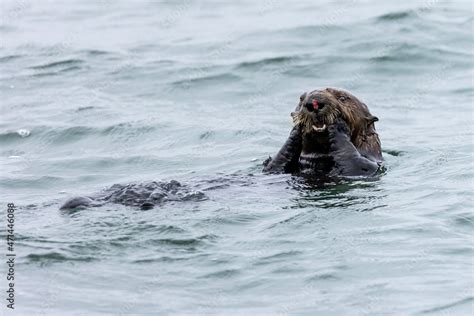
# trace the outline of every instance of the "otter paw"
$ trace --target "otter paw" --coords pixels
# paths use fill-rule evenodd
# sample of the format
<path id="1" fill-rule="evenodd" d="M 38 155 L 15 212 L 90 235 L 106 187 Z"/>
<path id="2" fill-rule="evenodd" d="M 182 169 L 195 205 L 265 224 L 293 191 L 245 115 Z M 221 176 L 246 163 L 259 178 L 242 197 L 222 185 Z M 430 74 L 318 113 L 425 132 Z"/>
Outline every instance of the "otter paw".
<path id="1" fill-rule="evenodd" d="M 347 124 L 343 119 L 338 119 L 335 123 L 331 124 L 328 128 L 329 138 L 330 150 L 334 152 L 344 150 L 342 149 L 351 145 L 349 133 L 349 129 Z"/>
<path id="2" fill-rule="evenodd" d="M 263 161 L 263 166 L 266 167 L 269 165 L 272 160 L 272 158 L 270 155 L 268 158 Z"/>
<path id="3" fill-rule="evenodd" d="M 349 129 L 348 125 L 344 120 L 339 118 L 333 124 L 329 125 L 328 129 L 329 135 L 330 137 L 335 135 L 337 133 L 343 133 L 347 135 L 349 134 Z"/>
<path id="4" fill-rule="evenodd" d="M 339 139 L 344 139 L 349 136 L 349 129 L 347 124 L 344 120 L 340 119 L 337 119 L 334 123 L 328 126 L 328 128 L 329 140 L 331 144 L 335 142 Z"/>

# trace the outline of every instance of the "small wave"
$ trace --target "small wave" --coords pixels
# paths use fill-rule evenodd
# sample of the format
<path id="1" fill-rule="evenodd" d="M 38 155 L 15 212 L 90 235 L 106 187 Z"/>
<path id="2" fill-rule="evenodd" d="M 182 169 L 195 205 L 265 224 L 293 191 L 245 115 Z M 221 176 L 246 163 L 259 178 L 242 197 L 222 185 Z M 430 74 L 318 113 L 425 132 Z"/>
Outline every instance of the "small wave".
<path id="1" fill-rule="evenodd" d="M 55 184 L 59 184 L 61 182 L 65 179 L 61 177 L 51 176 L 41 176 L 39 177 L 34 177 L 16 178 L 0 177 L 0 187 L 9 188 L 9 189 L 18 188 L 44 188 L 46 184 L 49 185 Z"/>
<path id="2" fill-rule="evenodd" d="M 199 139 L 203 140 L 206 139 L 213 137 L 215 134 L 215 132 L 213 131 L 207 131 L 199 135 Z"/>
<path id="3" fill-rule="evenodd" d="M 188 260 L 188 258 L 175 258 L 167 256 L 163 256 L 161 257 L 154 258 L 138 259 L 133 261 L 133 263 L 146 263 L 163 262 L 172 263 L 178 261 Z"/>
<path id="4" fill-rule="evenodd" d="M 318 24 L 306 25 L 300 26 L 280 28 L 275 28 L 271 30 L 267 30 L 253 33 L 247 36 L 254 38 L 263 39 L 267 40 L 268 38 L 273 37 L 280 39 L 284 36 L 288 36 L 293 41 L 295 37 L 302 38 L 313 38 L 316 36 L 326 36 L 330 37 L 330 34 L 337 32 L 346 32 L 347 28 L 357 26 L 353 24 L 352 25 L 340 25 L 336 24 L 331 21 L 327 20 L 323 20 Z"/>
<path id="5" fill-rule="evenodd" d="M 240 270 L 236 269 L 226 269 L 219 271 L 210 273 L 203 276 L 200 278 L 230 278 L 236 275 L 240 274 Z"/>
<path id="6" fill-rule="evenodd" d="M 385 154 L 386 154 L 396 157 L 401 156 L 405 153 L 402 151 L 386 149 L 384 149 L 381 151 Z"/>
<path id="7" fill-rule="evenodd" d="M 104 135 L 115 135 L 124 133 L 125 134 L 129 135 L 130 133 L 134 133 L 134 135 L 141 135 L 146 133 L 150 133 L 156 130 L 156 126 L 150 126 L 144 125 L 138 122 L 139 123 L 132 123 L 129 122 L 125 123 L 120 123 L 106 127 L 100 133 Z"/>
<path id="8" fill-rule="evenodd" d="M 151 226 L 155 228 L 153 229 L 155 233 L 174 233 L 181 234 L 186 233 L 186 230 L 183 229 L 179 227 L 172 225 L 162 225 L 158 227 L 151 225 Z M 141 225 L 138 230 L 143 231 L 143 227 Z"/>
<path id="9" fill-rule="evenodd" d="M 32 77 L 36 77 L 39 78 L 44 77 L 55 76 L 59 75 L 59 72 L 46 72 L 42 73 L 36 73 L 32 75 Z"/>
<path id="10" fill-rule="evenodd" d="M 264 58 L 264 59 L 248 62 L 242 62 L 237 65 L 236 68 L 249 68 L 254 69 L 262 67 L 268 65 L 277 65 L 294 61 L 296 59 L 295 57 L 287 56 L 279 56 L 281 57 Z"/>
<path id="11" fill-rule="evenodd" d="M 471 307 L 474 301 L 474 297 L 468 297 L 457 301 L 440 306 L 430 309 L 426 309 L 420 312 L 423 314 L 428 314 L 435 313 L 447 310 L 456 307 L 469 304 Z M 469 309 L 469 305 L 468 307 L 468 311 Z"/>
<path id="12" fill-rule="evenodd" d="M 26 256 L 26 259 L 31 263 L 40 263 L 44 264 L 61 262 L 70 261 L 77 261 L 88 262 L 96 260 L 96 258 L 88 256 L 84 256 L 72 257 L 56 252 L 47 252 L 49 253 L 37 254 L 30 254 Z"/>
<path id="13" fill-rule="evenodd" d="M 288 251 L 282 252 L 268 256 L 260 258 L 260 260 L 269 261 L 278 261 L 286 259 L 286 258 L 296 256 L 302 254 L 302 252 L 301 251 L 291 250 L 292 251 Z"/>
<path id="14" fill-rule="evenodd" d="M 172 85 L 182 86 L 195 85 L 193 84 L 205 83 L 207 84 L 213 82 L 217 82 L 221 83 L 234 81 L 242 79 L 241 78 L 241 77 L 234 74 L 226 73 L 222 74 L 218 74 L 214 75 L 202 76 L 194 78 L 185 79 L 172 82 Z"/>
<path id="15" fill-rule="evenodd" d="M 101 133 L 102 129 L 94 127 L 82 126 L 78 126 L 63 128 L 60 127 L 54 128 L 47 126 L 37 126 L 33 129 L 20 129 L 16 131 L 9 131 L 0 133 L 0 143 L 4 143 L 19 142 L 26 138 L 31 138 L 35 140 L 39 140 L 40 144 L 54 144 L 69 143 L 81 139 L 90 135 L 95 135 Z"/>
<path id="16" fill-rule="evenodd" d="M 380 22 L 389 21 L 401 20 L 406 18 L 411 17 L 414 15 L 414 12 L 410 10 L 411 11 L 405 11 L 388 13 L 380 16 L 375 19 Z"/>
<path id="17" fill-rule="evenodd" d="M 437 62 L 443 60 L 446 56 L 437 51 L 433 49 L 425 48 L 417 44 L 399 43 L 391 47 L 387 47 L 386 51 L 378 56 L 371 57 L 369 61 L 376 63 L 384 63 L 403 62 L 407 62 L 411 63 L 413 60 L 417 60 L 419 64 L 420 63 L 433 62 Z"/>
<path id="18" fill-rule="evenodd" d="M 65 60 L 59 61 L 30 67 L 31 69 L 40 70 L 50 69 L 55 68 L 67 66 L 73 66 L 84 63 L 84 61 L 80 59 L 69 59 Z"/>
<path id="19" fill-rule="evenodd" d="M 261 130 L 257 130 L 243 129 L 238 129 L 240 130 L 236 130 L 233 134 L 237 136 L 237 135 L 250 136 L 255 136 L 260 134 L 261 132 Z"/>
<path id="20" fill-rule="evenodd" d="M 128 139 L 134 139 L 153 132 L 158 127 L 154 126 L 143 125 L 128 123 L 121 123 L 102 127 L 84 126 L 62 127 L 37 126 L 31 130 L 23 128 L 16 131 L 6 131 L 0 134 L 0 143 L 20 141 L 25 138 L 39 139 L 50 144 L 61 144 L 65 143 L 69 144 L 72 142 L 77 141 L 90 136 L 115 137 L 122 137 Z M 78 107 L 75 111 L 85 111 L 97 108 L 95 106 Z"/>
<path id="21" fill-rule="evenodd" d="M 156 239 L 148 241 L 148 243 L 159 245 L 183 246 L 193 246 L 201 244 L 203 242 L 199 239 L 195 238 L 181 239 L 177 239 L 165 238 L 163 239 Z"/>
<path id="22" fill-rule="evenodd" d="M 4 56 L 0 57 L 0 62 L 8 62 L 12 60 L 14 60 L 22 57 L 22 55 L 6 55 L 8 56 Z"/>
<path id="23" fill-rule="evenodd" d="M 101 50 L 97 50 L 91 49 L 93 50 L 85 50 L 85 53 L 89 55 L 94 56 L 105 55 L 110 54 L 109 52 Z"/>
<path id="24" fill-rule="evenodd" d="M 454 221 L 456 225 L 465 226 L 468 228 L 472 228 L 474 225 L 474 215 L 470 213 L 463 213 L 465 214 L 461 214 L 455 215 L 454 220 Z"/>
<path id="25" fill-rule="evenodd" d="M 233 174 L 225 176 L 221 176 L 209 179 L 203 179 L 205 180 L 200 179 L 196 185 L 196 189 L 197 188 L 203 191 L 208 191 L 226 188 L 233 185 L 240 186 L 248 186 L 254 183 L 254 179 L 245 175 Z"/>
<path id="26" fill-rule="evenodd" d="M 16 131 L 12 131 L 1 133 L 0 134 L 0 142 L 10 141 L 14 140 L 18 140 L 22 138 L 25 138 L 31 135 L 31 131 L 27 129 L 20 129 Z"/>
<path id="27" fill-rule="evenodd" d="M 311 282 L 327 280 L 334 281 L 332 280 L 337 280 L 341 279 L 334 274 L 332 273 L 320 273 L 313 276 L 308 279 L 308 282 Z"/>
<path id="28" fill-rule="evenodd" d="M 69 143 L 73 141 L 78 140 L 86 136 L 94 134 L 97 132 L 97 129 L 92 127 L 82 126 L 77 126 L 73 127 L 67 128 L 66 129 L 58 131 L 54 131 L 48 132 L 49 136 L 55 136 L 54 138 L 54 142 L 57 143 Z"/>
<path id="29" fill-rule="evenodd" d="M 60 74 L 74 71 L 81 70 L 82 68 L 78 66 L 71 66 L 57 71 L 41 72 L 36 73 L 31 76 L 36 77 L 44 77 L 55 76 L 60 75 Z"/>
<path id="30" fill-rule="evenodd" d="M 79 70 L 82 68 L 78 66 L 70 66 L 72 67 L 68 67 L 63 69 L 58 72 L 62 73 L 67 72 L 78 70 Z"/>
<path id="31" fill-rule="evenodd" d="M 94 106 L 80 106 L 82 107 L 78 107 L 76 110 L 76 112 L 79 112 L 91 110 L 97 108 Z"/>

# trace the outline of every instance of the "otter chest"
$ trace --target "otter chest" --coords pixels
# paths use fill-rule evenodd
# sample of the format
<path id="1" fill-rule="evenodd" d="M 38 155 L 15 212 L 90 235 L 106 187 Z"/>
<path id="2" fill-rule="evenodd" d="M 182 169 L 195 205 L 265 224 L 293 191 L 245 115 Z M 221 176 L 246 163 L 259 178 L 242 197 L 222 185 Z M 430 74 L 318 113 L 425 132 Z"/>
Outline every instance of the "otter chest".
<path id="1" fill-rule="evenodd" d="M 301 172 L 322 173 L 326 174 L 333 169 L 334 165 L 334 161 L 333 157 L 327 154 L 319 153 L 302 153 L 299 158 L 299 169 Z"/>
<path id="2" fill-rule="evenodd" d="M 327 173 L 333 168 L 334 164 L 333 157 L 329 153 L 329 141 L 327 131 L 322 133 L 311 133 L 303 135 L 303 142 L 302 151 L 299 158 L 299 169 L 301 172 L 322 173 Z"/>

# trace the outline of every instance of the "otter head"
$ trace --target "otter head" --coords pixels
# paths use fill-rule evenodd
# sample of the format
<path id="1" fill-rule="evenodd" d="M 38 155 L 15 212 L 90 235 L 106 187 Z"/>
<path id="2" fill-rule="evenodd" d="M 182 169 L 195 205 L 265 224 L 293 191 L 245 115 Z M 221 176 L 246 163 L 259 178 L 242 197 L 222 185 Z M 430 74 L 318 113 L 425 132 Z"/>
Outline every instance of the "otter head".
<path id="1" fill-rule="evenodd" d="M 352 142 L 357 146 L 359 142 L 363 141 L 372 132 L 376 133 L 372 124 L 379 119 L 369 113 L 368 107 L 349 92 L 332 88 L 318 89 L 307 93 L 303 93 L 300 97 L 300 101 L 294 112 L 291 114 L 296 125 L 301 125 L 304 133 L 321 133 L 326 131 L 328 125 L 333 124 L 340 117 L 347 123 Z"/>

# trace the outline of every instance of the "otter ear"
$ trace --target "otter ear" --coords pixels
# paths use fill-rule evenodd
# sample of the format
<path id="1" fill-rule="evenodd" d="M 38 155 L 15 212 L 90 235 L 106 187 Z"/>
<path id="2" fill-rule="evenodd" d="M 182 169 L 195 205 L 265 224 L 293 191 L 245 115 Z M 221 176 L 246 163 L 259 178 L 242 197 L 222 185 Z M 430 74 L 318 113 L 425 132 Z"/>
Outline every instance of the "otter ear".
<path id="1" fill-rule="evenodd" d="M 368 115 L 370 116 L 366 117 L 367 122 L 367 126 L 373 125 L 375 121 L 376 123 L 379 120 L 378 117 L 377 117 L 373 115 Z"/>
<path id="2" fill-rule="evenodd" d="M 301 95 L 299 99 L 301 103 L 306 97 L 307 93 L 307 92 L 305 92 L 302 94 Z"/>
<path id="3" fill-rule="evenodd" d="M 372 115 L 371 114 L 368 118 L 369 121 L 373 123 L 379 121 L 378 117 Z"/>
<path id="4" fill-rule="evenodd" d="M 307 92 L 305 92 L 300 96 L 299 101 L 299 102 L 296 108 L 295 109 L 296 113 L 297 112 L 301 109 L 301 105 L 304 99 L 306 98 Z"/>

